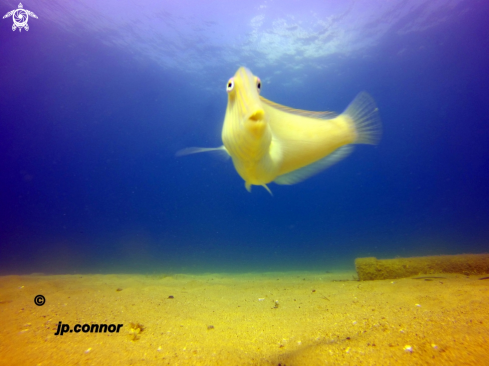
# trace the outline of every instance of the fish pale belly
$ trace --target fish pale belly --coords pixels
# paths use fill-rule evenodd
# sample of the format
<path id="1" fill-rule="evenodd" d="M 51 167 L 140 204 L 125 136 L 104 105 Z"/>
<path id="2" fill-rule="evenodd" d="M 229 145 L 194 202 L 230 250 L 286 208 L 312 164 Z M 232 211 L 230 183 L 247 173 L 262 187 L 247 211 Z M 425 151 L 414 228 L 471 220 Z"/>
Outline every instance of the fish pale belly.
<path id="1" fill-rule="evenodd" d="M 273 136 L 271 154 L 279 167 L 278 176 L 275 182 L 279 184 L 294 184 L 306 179 L 346 157 L 352 150 L 351 144 L 375 144 L 379 141 L 381 133 L 381 126 L 378 110 L 373 99 L 367 93 L 361 92 L 355 98 L 341 115 L 328 118 L 327 112 L 318 119 L 318 113 L 298 110 L 292 110 L 288 107 L 282 106 L 262 98 L 264 109 L 268 115 Z"/>
<path id="2" fill-rule="evenodd" d="M 268 153 L 259 160 L 245 160 L 234 157 L 232 157 L 233 163 L 237 172 L 245 182 L 247 186 L 252 185 L 258 185 L 262 186 L 267 184 L 271 182 L 276 178 L 278 174 L 278 170 L 276 165 L 272 160 Z"/>
<path id="3" fill-rule="evenodd" d="M 269 115 L 272 135 L 272 141 L 266 154 L 259 159 L 254 159 L 250 156 L 243 157 L 231 154 L 235 169 L 245 182 L 248 191 L 251 185 L 258 185 L 263 186 L 287 174 L 313 165 L 342 147 L 355 141 L 356 136 L 353 123 L 348 116 L 341 115 L 335 118 L 328 120 L 304 117 L 281 112 L 273 109 Z M 334 155 L 333 160 L 338 159 Z M 286 181 L 292 181 L 288 177 Z"/>
<path id="4" fill-rule="evenodd" d="M 280 157 L 279 169 L 277 171 L 278 176 L 303 168 L 320 160 L 326 157 L 341 147 L 355 142 L 356 134 L 352 121 L 346 116 L 341 115 L 333 119 L 327 120 L 315 120 L 310 118 L 299 126 L 295 123 L 287 123 L 287 121 L 278 127 L 272 128 L 274 135 L 275 144 L 271 154 Z"/>

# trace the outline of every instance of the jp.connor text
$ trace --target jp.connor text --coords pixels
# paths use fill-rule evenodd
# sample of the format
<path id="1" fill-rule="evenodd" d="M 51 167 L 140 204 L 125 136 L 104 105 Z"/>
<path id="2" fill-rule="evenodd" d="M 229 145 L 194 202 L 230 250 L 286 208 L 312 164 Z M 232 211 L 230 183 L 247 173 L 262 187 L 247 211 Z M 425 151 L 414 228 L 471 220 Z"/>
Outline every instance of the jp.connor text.
<path id="1" fill-rule="evenodd" d="M 58 324 L 57 330 L 54 335 L 62 335 L 68 332 L 72 333 L 73 332 L 77 333 L 81 332 L 88 333 L 114 333 L 114 332 L 118 333 L 123 324 L 108 324 L 110 325 L 104 324 L 76 324 L 71 330 L 69 324 L 64 324 L 60 321 Z"/>

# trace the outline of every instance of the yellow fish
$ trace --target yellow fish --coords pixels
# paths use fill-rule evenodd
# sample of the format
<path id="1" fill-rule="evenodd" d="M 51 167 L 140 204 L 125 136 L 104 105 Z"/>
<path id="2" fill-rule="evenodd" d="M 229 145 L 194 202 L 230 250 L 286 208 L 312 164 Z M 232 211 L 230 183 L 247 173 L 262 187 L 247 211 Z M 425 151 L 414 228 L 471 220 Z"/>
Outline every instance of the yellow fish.
<path id="1" fill-rule="evenodd" d="M 341 115 L 337 115 L 331 112 L 315 112 L 295 109 L 277 104 L 260 96 L 261 81 L 246 68 L 241 67 L 227 83 L 228 102 L 222 132 L 223 146 L 216 148 L 188 148 L 177 152 L 177 156 L 209 151 L 221 151 L 230 156 L 238 173 L 245 182 L 246 190 L 251 191 L 251 185 L 263 186 L 269 193 L 268 183 L 273 182 L 280 184 L 294 184 L 304 180 L 337 162 L 349 154 L 353 148 L 349 144 L 375 144 L 379 141 L 381 128 L 378 110 L 372 98 L 365 91 L 359 94 Z"/>

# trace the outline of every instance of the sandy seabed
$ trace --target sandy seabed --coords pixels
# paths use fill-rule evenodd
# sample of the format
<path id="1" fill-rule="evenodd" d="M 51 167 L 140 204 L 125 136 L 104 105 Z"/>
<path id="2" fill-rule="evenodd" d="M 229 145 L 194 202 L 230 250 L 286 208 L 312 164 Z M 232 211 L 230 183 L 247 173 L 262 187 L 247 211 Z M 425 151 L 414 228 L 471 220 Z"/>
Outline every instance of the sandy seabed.
<path id="1" fill-rule="evenodd" d="M 285 273 L 184 275 L 180 274 L 136 275 L 40 275 L 0 277 L 0 365 L 10 365 L 316 365 L 489 365 L 489 280 L 479 280 L 480 276 L 448 275 L 433 275 L 429 278 L 357 282 L 353 280 L 355 273 L 328 273 L 289 272 Z M 68 332 L 63 335 L 55 335 L 59 322 L 69 325 L 71 330 L 78 324 L 123 324 L 119 332 L 89 333 Z M 45 305 L 37 306 L 33 299 L 40 294 L 46 297 Z"/>

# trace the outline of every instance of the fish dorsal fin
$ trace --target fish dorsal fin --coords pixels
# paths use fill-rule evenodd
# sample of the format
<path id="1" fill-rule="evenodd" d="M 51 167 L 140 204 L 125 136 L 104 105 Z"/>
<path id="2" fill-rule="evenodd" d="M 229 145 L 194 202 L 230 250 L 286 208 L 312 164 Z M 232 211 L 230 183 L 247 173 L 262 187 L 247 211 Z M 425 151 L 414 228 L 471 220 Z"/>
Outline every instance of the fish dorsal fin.
<path id="1" fill-rule="evenodd" d="M 224 159 L 228 159 L 230 156 L 225 146 L 220 146 L 222 147 L 212 148 L 205 148 L 193 147 L 185 148 L 181 150 L 177 151 L 175 155 L 178 157 L 197 153 L 207 152 L 211 152 Z"/>
<path id="2" fill-rule="evenodd" d="M 346 145 L 339 148 L 335 151 L 327 156 L 313 163 L 301 168 L 291 172 L 282 175 L 277 177 L 274 181 L 275 183 L 283 185 L 290 185 L 295 184 L 307 179 L 312 176 L 329 167 L 333 165 L 347 156 L 353 151 L 353 146 Z"/>
<path id="3" fill-rule="evenodd" d="M 260 100 L 267 105 L 277 109 L 284 112 L 301 116 L 322 119 L 331 119 L 337 117 L 337 113 L 326 111 L 311 111 L 296 109 L 279 104 L 271 101 L 267 99 L 260 96 Z"/>

